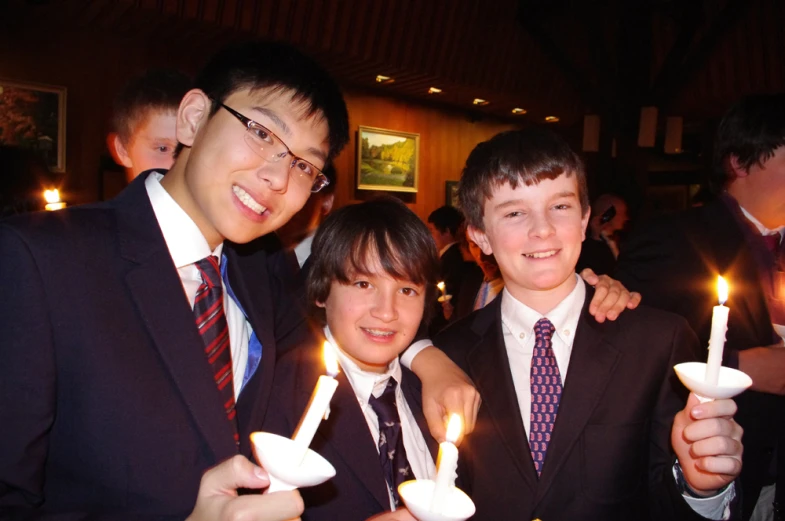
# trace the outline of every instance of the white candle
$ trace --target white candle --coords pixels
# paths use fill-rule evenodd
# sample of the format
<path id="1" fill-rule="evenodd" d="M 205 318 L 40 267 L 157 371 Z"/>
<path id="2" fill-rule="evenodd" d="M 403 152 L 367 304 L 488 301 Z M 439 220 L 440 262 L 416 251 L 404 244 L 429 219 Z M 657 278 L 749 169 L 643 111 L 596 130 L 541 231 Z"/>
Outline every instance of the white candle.
<path id="1" fill-rule="evenodd" d="M 308 406 L 299 423 L 294 435 L 293 439 L 302 455 L 300 462 L 304 457 L 320 423 L 326 416 L 329 410 L 330 401 L 337 388 L 338 383 L 335 379 L 338 373 L 338 364 L 333 345 L 325 341 L 323 347 L 324 358 L 327 374 L 320 376 L 310 399 Z"/>
<path id="2" fill-rule="evenodd" d="M 729 308 L 724 305 L 728 297 L 728 286 L 726 281 L 719 275 L 717 285 L 718 291 L 719 305 L 713 307 L 713 313 L 708 356 L 704 378 L 705 383 L 712 385 L 718 385 L 719 374 L 722 363 L 724 345 L 726 338 Z"/>
<path id="3" fill-rule="evenodd" d="M 49 211 L 53 211 L 62 209 L 66 207 L 66 203 L 61 201 L 58 188 L 51 190 L 45 190 L 43 195 L 46 202 L 45 209 Z"/>
<path id="4" fill-rule="evenodd" d="M 432 513 L 442 513 L 448 496 L 450 491 L 455 485 L 455 480 L 457 476 L 458 450 L 455 443 L 460 436 L 462 429 L 462 425 L 460 417 L 456 414 L 452 414 L 447 427 L 446 440 L 440 444 L 439 452 L 437 460 L 437 464 L 438 468 L 435 482 L 435 486 L 430 509 Z"/>
<path id="5" fill-rule="evenodd" d="M 439 282 L 437 283 L 437 287 L 441 292 L 441 296 L 444 297 L 445 295 L 445 288 L 446 290 L 445 283 L 443 282 Z"/>

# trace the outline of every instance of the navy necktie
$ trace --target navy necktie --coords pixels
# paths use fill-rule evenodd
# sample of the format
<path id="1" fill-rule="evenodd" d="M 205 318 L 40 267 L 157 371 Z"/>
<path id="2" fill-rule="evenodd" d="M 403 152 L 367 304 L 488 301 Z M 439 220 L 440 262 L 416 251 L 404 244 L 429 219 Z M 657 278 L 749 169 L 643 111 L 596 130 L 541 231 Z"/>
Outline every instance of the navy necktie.
<path id="1" fill-rule="evenodd" d="M 227 417 L 233 426 L 235 442 L 239 443 L 239 435 L 237 429 L 232 364 L 228 326 L 223 304 L 223 291 L 220 270 L 217 257 L 211 255 L 195 263 L 201 275 L 203 280 L 196 293 L 194 305 L 194 312 L 196 324 L 204 344 L 206 357 L 211 367 L 215 382 L 221 397 Z"/>
<path id="2" fill-rule="evenodd" d="M 396 393 L 397 382 L 391 376 L 382 395 L 378 398 L 371 396 L 369 403 L 378 417 L 380 434 L 378 446 L 381 466 L 387 483 L 391 490 L 395 506 L 399 507 L 401 503 L 397 488 L 400 484 L 412 478 L 412 473 L 407 458 L 403 440 L 403 435 L 395 397 Z"/>
<path id="3" fill-rule="evenodd" d="M 555 330 L 554 325 L 546 318 L 542 318 L 535 325 L 535 344 L 532 356 L 530 377 L 531 393 L 530 429 L 529 442 L 531 454 L 538 476 L 541 474 L 557 414 L 562 391 L 562 381 L 552 346 L 552 335 Z"/>

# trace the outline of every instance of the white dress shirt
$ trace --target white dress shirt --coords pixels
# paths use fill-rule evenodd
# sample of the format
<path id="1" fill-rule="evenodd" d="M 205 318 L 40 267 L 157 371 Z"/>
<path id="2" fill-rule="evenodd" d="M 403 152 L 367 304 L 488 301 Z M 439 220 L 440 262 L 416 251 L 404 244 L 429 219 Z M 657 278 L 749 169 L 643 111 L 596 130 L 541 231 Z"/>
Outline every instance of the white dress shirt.
<path id="1" fill-rule="evenodd" d="M 534 325 L 544 316 L 514 298 L 506 288 L 502 292 L 501 315 L 504 341 L 520 411 L 527 437 L 530 431 L 531 394 L 530 385 L 530 365 L 535 342 Z M 563 384 L 565 385 L 575 334 L 586 297 L 585 282 L 575 273 L 576 285 L 570 294 L 553 309 L 544 315 L 554 326 L 555 330 L 552 339 L 552 346 Z M 730 515 L 729 503 L 735 496 L 734 484 L 721 493 L 713 497 L 700 499 L 684 495 L 686 502 L 697 513 L 710 519 L 728 519 Z"/>
<path id="2" fill-rule="evenodd" d="M 145 187 L 157 220 L 171 257 L 180 277 L 186 297 L 192 309 L 196 293 L 202 282 L 202 277 L 195 263 L 211 254 L 216 256 L 221 263 L 223 242 L 211 251 L 206 240 L 195 223 L 159 183 L 163 175 L 153 171 L 145 181 Z M 224 308 L 229 331 L 233 373 L 233 380 L 235 397 L 239 396 L 248 359 L 248 344 L 252 329 L 238 306 L 224 289 Z"/>
<path id="3" fill-rule="evenodd" d="M 369 402 L 371 395 L 378 398 L 383 392 L 391 376 L 400 384 L 396 388 L 396 403 L 401 422 L 404 446 L 411 469 L 417 479 L 434 479 L 436 473 L 435 464 L 428 449 L 425 439 L 407 402 L 401 387 L 402 373 L 400 363 L 397 357 L 391 361 L 385 373 L 376 373 L 363 370 L 339 348 L 336 351 L 339 363 L 347 379 L 351 385 L 364 416 L 378 452 L 378 444 L 380 433 L 377 416 Z M 334 346 L 338 346 L 331 334 L 328 327 L 324 327 L 325 336 Z M 388 492 L 391 510 L 395 510 L 391 491 L 388 485 Z"/>

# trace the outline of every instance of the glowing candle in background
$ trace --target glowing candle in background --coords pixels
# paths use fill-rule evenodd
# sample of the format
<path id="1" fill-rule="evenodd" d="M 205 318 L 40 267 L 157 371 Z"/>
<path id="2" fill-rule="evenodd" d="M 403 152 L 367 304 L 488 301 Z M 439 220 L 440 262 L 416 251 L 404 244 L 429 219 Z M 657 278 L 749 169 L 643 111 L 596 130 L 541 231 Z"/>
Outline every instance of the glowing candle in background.
<path id="1" fill-rule="evenodd" d="M 445 441 L 440 444 L 437 462 L 438 467 L 434 490 L 431 505 L 431 512 L 440 513 L 443 511 L 449 492 L 455 485 L 455 480 L 457 476 L 458 450 L 455 444 L 460 437 L 463 428 L 460 416 L 456 414 L 452 414 L 448 423 Z"/>
<path id="2" fill-rule="evenodd" d="M 442 281 L 437 283 L 437 288 L 440 290 L 442 298 L 445 296 L 445 288 L 446 290 L 445 283 Z"/>
<path id="3" fill-rule="evenodd" d="M 335 353 L 335 348 L 330 342 L 325 341 L 323 347 L 323 354 L 327 375 L 320 376 L 306 409 L 295 432 L 293 439 L 302 454 L 301 461 L 304 457 L 320 423 L 328 415 L 330 401 L 337 388 L 338 383 L 335 379 L 339 371 L 337 359 Z"/>
<path id="4" fill-rule="evenodd" d="M 46 202 L 45 209 L 49 211 L 59 210 L 66 207 L 66 203 L 61 201 L 59 191 L 58 189 L 54 189 L 50 190 L 45 190 L 43 196 Z"/>
<path id="5" fill-rule="evenodd" d="M 709 343 L 709 350 L 704 379 L 705 383 L 716 386 L 718 382 L 720 369 L 722 362 L 724 345 L 726 338 L 729 308 L 724 305 L 728 298 L 729 289 L 727 283 L 723 277 L 719 276 L 717 286 L 719 305 L 713 307 L 713 313 L 711 331 Z"/>

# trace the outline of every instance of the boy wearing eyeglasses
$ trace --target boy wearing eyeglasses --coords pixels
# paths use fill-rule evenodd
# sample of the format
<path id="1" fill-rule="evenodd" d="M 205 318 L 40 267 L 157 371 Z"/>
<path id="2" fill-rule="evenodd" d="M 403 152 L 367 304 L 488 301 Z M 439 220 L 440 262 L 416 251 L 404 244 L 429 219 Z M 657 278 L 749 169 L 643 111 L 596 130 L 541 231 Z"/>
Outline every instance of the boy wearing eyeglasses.
<path id="1" fill-rule="evenodd" d="M 268 276 L 262 237 L 286 223 L 325 182 L 321 169 L 348 143 L 348 112 L 336 83 L 314 62 L 287 45 L 255 42 L 222 50 L 208 63 L 178 107 L 176 126 L 178 157 L 165 176 L 158 170 L 136 178 L 116 199 L 103 203 L 20 217 L 0 223 L 1 279 L 0 332 L 0 518 L 134 519 L 157 518 L 285 520 L 298 517 L 304 507 L 297 491 L 239 496 L 238 489 L 261 490 L 269 483 L 265 472 L 250 462 L 249 433 L 258 429 L 266 413 L 276 356 L 299 342 L 307 333 L 301 313 L 287 293 Z M 456 366 L 444 366 L 445 355 L 432 348 L 418 355 L 412 369 L 431 386 L 432 395 L 476 409 L 476 393 Z"/>

